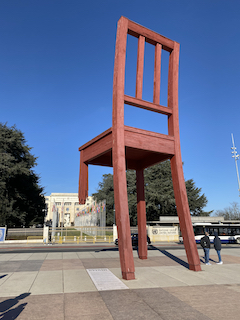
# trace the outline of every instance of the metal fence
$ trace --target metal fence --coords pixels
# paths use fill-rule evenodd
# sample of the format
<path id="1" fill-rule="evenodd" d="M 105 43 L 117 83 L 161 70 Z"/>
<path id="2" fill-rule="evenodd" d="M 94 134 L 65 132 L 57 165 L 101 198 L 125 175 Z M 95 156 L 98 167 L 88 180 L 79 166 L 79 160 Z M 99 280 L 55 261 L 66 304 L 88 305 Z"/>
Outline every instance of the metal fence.
<path id="1" fill-rule="evenodd" d="M 110 243 L 114 241 L 113 236 L 113 227 L 102 227 L 90 226 L 81 227 L 75 226 L 77 227 L 69 227 L 49 228 L 49 233 L 52 242 L 59 243 L 85 243 L 89 242 L 93 243 L 98 242 L 105 242 Z M 9 228 L 7 231 L 6 240 L 27 240 L 33 242 L 34 240 L 38 240 L 38 243 L 43 237 L 43 228 Z M 131 233 L 137 233 L 138 231 L 137 227 L 131 227 Z"/>
<path id="2" fill-rule="evenodd" d="M 113 232 L 113 228 L 111 227 L 107 227 L 87 226 L 77 226 L 75 227 L 65 227 L 51 228 L 50 227 L 49 232 L 51 232 L 52 236 L 75 236 L 79 237 L 88 236 L 92 237 L 101 236 L 112 236 Z"/>
<path id="3" fill-rule="evenodd" d="M 43 236 L 43 228 L 9 228 L 8 230 L 7 228 L 6 240 L 25 240 L 30 236 L 35 237 L 33 236 L 40 237 L 38 236 Z"/>

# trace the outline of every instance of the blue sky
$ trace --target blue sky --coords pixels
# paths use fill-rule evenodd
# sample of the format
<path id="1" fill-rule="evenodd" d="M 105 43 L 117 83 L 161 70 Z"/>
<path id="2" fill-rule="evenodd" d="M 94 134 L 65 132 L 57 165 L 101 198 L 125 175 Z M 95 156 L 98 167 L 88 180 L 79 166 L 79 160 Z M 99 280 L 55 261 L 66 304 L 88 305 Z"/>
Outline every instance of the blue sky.
<path id="1" fill-rule="evenodd" d="M 236 147 L 240 148 L 239 103 L 240 79 L 240 18 L 240 2 L 233 0 L 200 0 L 170 0 L 126 1 L 104 0 L 100 1 L 60 0 L 0 0 L 0 122 L 7 122 L 9 126 L 16 124 L 17 128 L 24 132 L 28 145 L 32 147 L 32 153 L 38 157 L 38 166 L 34 169 L 41 177 L 41 183 L 47 195 L 53 192 L 78 192 L 79 158 L 79 147 L 103 131 L 111 127 L 112 95 L 115 38 L 117 21 L 122 15 L 163 35 L 180 43 L 179 94 L 180 137 L 185 179 L 193 179 L 208 199 L 206 210 L 216 210 L 226 208 L 233 202 L 239 202 L 239 195 L 235 165 L 231 155 L 231 133 L 233 133 Z M 128 107 L 125 112 L 125 124 L 159 132 L 166 133 L 166 119 L 153 117 L 149 112 Z M 128 46 L 131 52 L 127 57 L 126 94 L 135 90 L 132 86 L 136 67 L 133 61 L 136 43 L 129 40 Z M 103 174 L 112 172 L 111 168 L 89 166 L 89 194 L 96 191 Z M 150 84 L 152 80 L 152 48 L 146 47 L 146 61 L 144 75 L 149 80 L 144 83 L 143 95 L 146 100 L 152 95 Z M 163 87 L 162 105 L 166 100 L 166 92 Z"/>

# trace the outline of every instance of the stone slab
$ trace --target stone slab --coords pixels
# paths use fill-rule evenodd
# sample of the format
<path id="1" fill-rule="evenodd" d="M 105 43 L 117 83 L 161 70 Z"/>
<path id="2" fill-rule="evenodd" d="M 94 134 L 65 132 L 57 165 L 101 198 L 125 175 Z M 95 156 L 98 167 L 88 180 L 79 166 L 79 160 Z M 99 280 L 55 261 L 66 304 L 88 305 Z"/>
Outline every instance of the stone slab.
<path id="1" fill-rule="evenodd" d="M 87 269 L 87 271 L 92 280 L 96 287 L 99 291 L 112 290 L 119 290 L 128 289 L 128 287 L 107 268 L 102 268 L 100 269 Z"/>

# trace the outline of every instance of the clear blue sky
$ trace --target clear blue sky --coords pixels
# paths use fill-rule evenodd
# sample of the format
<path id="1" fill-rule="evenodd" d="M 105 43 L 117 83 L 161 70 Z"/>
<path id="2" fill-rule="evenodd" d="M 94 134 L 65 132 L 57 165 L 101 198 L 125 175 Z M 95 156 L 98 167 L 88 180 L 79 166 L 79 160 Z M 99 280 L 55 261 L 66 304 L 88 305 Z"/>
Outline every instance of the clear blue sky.
<path id="1" fill-rule="evenodd" d="M 41 183 L 47 195 L 53 192 L 78 192 L 79 158 L 78 147 L 111 126 L 112 94 L 115 37 L 117 21 L 122 15 L 163 35 L 180 43 L 179 109 L 181 145 L 185 179 L 193 179 L 208 199 L 206 210 L 214 210 L 226 208 L 233 202 L 239 202 L 237 178 L 234 161 L 231 156 L 231 132 L 240 153 L 240 128 L 239 124 L 240 112 L 239 94 L 240 90 L 240 2 L 235 0 L 195 0 L 150 0 L 122 1 L 106 0 L 99 1 L 61 0 L 0 0 L 0 122 L 7 122 L 9 126 L 16 124 L 17 128 L 24 132 L 28 145 L 32 147 L 32 153 L 38 157 L 38 166 L 34 169 L 41 177 Z M 130 107 L 126 112 L 126 124 L 164 133 L 167 125 L 144 113 L 135 113 Z M 112 172 L 111 168 L 89 166 L 89 193 L 95 192 L 104 173 Z M 131 77 L 135 77 L 130 55 L 127 61 L 130 71 L 127 75 L 126 90 L 131 91 Z M 152 95 L 147 85 L 143 88 L 145 97 Z M 151 61 L 151 49 L 149 49 L 149 61 Z M 147 74 L 152 75 L 145 64 Z"/>

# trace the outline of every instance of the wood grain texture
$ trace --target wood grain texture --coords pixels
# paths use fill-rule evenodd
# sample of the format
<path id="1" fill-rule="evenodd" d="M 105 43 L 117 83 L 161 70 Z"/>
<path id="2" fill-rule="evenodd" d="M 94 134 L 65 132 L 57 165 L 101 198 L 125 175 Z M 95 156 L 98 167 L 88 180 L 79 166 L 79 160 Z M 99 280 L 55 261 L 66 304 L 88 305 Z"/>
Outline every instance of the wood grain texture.
<path id="1" fill-rule="evenodd" d="M 79 148 L 80 154 L 79 199 L 80 203 L 84 203 L 88 193 L 88 164 L 107 166 L 113 166 L 114 194 L 116 220 L 119 239 L 119 251 L 122 274 L 123 279 L 131 280 L 135 278 L 135 270 L 132 250 L 127 191 L 126 168 L 135 169 L 137 178 L 137 204 L 139 235 L 139 256 L 142 260 L 147 258 L 146 239 L 146 207 L 145 202 L 143 169 L 170 158 L 174 191 L 181 230 L 183 235 L 185 248 L 190 269 L 197 271 L 201 270 L 199 258 L 193 232 L 183 172 L 180 146 L 178 106 L 178 80 L 179 58 L 179 44 L 133 22 L 122 16 L 118 23 L 116 40 L 113 84 L 112 127 L 85 144 Z M 168 119 L 168 134 L 165 135 L 124 125 L 124 104 L 130 105 L 166 115 Z M 136 85 L 136 97 L 129 96 L 124 94 L 126 48 L 127 34 L 139 38 L 138 47 Z M 153 102 L 142 100 L 143 73 L 144 61 L 144 51 L 145 41 L 155 46 L 153 93 Z M 160 106 L 161 60 L 162 50 L 167 50 L 169 54 L 168 95 L 168 106 Z"/>

